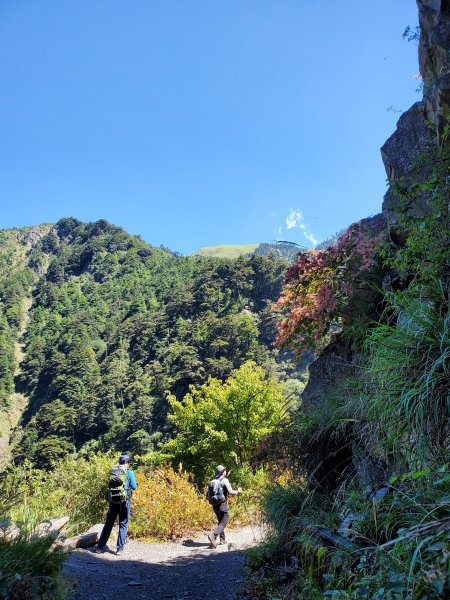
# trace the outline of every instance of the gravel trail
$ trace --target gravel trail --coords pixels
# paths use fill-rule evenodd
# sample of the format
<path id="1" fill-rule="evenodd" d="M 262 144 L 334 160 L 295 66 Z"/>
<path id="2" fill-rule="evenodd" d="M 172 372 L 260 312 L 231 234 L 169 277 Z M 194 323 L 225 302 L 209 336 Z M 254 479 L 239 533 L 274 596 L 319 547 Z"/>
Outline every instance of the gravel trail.
<path id="1" fill-rule="evenodd" d="M 133 540 L 128 541 L 122 556 L 118 557 L 111 551 L 99 555 L 84 549 L 79 549 L 72 552 L 65 565 L 65 571 L 77 581 L 77 587 L 70 600 L 124 600 L 124 598 L 135 600 L 236 600 L 239 589 L 243 586 L 245 579 L 245 549 L 255 545 L 261 540 L 261 531 L 255 531 L 258 542 L 254 541 L 253 531 L 249 526 L 238 530 L 227 530 L 227 544 L 211 549 L 205 534 L 191 539 L 168 543 L 146 543 Z"/>

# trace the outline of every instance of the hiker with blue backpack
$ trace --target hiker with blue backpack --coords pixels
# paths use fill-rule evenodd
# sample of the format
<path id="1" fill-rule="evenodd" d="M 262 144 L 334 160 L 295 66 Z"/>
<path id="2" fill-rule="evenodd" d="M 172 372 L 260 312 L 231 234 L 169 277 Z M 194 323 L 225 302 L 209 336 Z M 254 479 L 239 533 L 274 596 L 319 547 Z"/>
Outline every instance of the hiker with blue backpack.
<path id="1" fill-rule="evenodd" d="M 109 482 L 105 496 L 109 503 L 109 508 L 104 526 L 97 544 L 94 548 L 94 552 L 100 553 L 104 552 L 113 527 L 118 517 L 119 522 L 119 534 L 118 534 L 116 555 L 120 556 L 123 552 L 126 540 L 130 514 L 131 499 L 132 493 L 137 487 L 135 476 L 133 472 L 129 467 L 130 459 L 129 455 L 125 454 L 120 456 L 115 466 L 111 469 Z"/>
<path id="2" fill-rule="evenodd" d="M 233 489 L 227 477 L 226 465 L 218 465 L 216 468 L 216 475 L 209 483 L 207 487 L 206 496 L 207 500 L 211 504 L 218 521 L 218 525 L 213 531 L 208 534 L 208 538 L 212 548 L 217 548 L 217 537 L 221 545 L 226 543 L 224 530 L 229 520 L 228 495 L 238 495 L 242 492 L 241 488 Z"/>

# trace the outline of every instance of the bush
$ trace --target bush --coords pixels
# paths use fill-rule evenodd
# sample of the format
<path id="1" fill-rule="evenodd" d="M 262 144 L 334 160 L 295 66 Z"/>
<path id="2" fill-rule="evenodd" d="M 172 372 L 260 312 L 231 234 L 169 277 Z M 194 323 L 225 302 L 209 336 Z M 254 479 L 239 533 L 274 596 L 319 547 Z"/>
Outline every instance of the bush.
<path id="1" fill-rule="evenodd" d="M 173 411 L 169 418 L 178 428 L 177 436 L 162 445 L 161 450 L 174 465 L 181 462 L 196 475 L 198 481 L 206 481 L 212 465 L 223 464 L 228 466 L 241 467 L 250 463 L 258 445 L 268 434 L 279 429 L 289 420 L 288 409 L 289 402 L 284 398 L 282 385 L 275 379 L 267 376 L 263 369 L 252 361 L 247 361 L 224 382 L 213 378 L 198 389 L 193 386 L 180 402 L 174 395 L 169 394 L 168 399 Z"/>
<path id="2" fill-rule="evenodd" d="M 20 467 L 10 473 L 3 485 L 3 491 L 16 487 L 21 493 L 21 502 L 13 507 L 10 512 L 13 521 L 18 522 L 29 531 L 41 520 L 67 515 L 70 519 L 66 529 L 71 534 L 83 532 L 94 524 L 104 522 L 107 505 L 104 495 L 107 485 L 110 469 L 116 456 L 98 454 L 88 458 L 71 456 L 59 462 L 54 471 L 50 472 Z M 132 501 L 133 518 L 130 523 L 130 535 L 137 537 L 167 539 L 180 536 L 184 533 L 208 527 L 211 521 L 212 511 L 207 503 L 196 490 L 186 473 L 161 466 L 150 470 L 146 473 L 140 468 L 135 472 L 138 486 Z"/>
<path id="3" fill-rule="evenodd" d="M 338 239 L 335 244 L 323 250 L 310 250 L 298 253 L 296 262 L 287 272 L 285 285 L 280 298 L 274 306 L 273 311 L 281 314 L 281 320 L 277 322 L 278 333 L 275 344 L 280 347 L 286 347 L 300 355 L 306 351 L 322 347 L 333 325 L 342 324 L 342 320 L 346 321 L 355 320 L 355 315 L 364 321 L 364 315 L 377 297 L 370 292 L 369 284 L 377 270 L 377 262 L 379 258 L 379 249 L 386 236 L 383 232 L 377 235 L 362 221 L 350 226 Z M 353 314 L 355 306 L 351 305 L 359 295 L 358 304 L 357 315 Z M 355 331 L 354 335 L 357 339 L 360 335 Z"/>
<path id="4" fill-rule="evenodd" d="M 65 529 L 70 534 L 83 532 L 93 525 L 104 521 L 107 505 L 104 495 L 109 475 L 115 456 L 98 454 L 88 458 L 72 456 L 60 461 L 52 472 L 33 469 L 26 465 L 12 469 L 5 477 L 0 487 L 0 509 L 3 505 L 2 498 L 11 498 L 8 516 L 26 532 L 31 532 L 41 520 L 68 515 L 70 520 Z M 203 495 L 194 485 L 192 476 L 182 470 L 174 471 L 170 466 L 160 465 L 138 467 L 135 472 L 138 487 L 132 498 L 132 518 L 130 524 L 130 535 L 139 538 L 173 539 L 196 531 L 208 529 L 215 520 L 213 512 Z M 245 469 L 236 474 L 236 484 L 246 481 L 246 497 L 237 502 L 231 501 L 231 516 L 235 523 L 248 523 L 248 511 L 254 487 L 262 488 L 267 484 L 266 475 L 262 469 L 254 475 Z"/>
<path id="5" fill-rule="evenodd" d="M 16 505 L 11 511 L 12 518 L 17 521 L 25 522 L 29 519 L 28 514 L 30 510 L 37 521 L 68 515 L 70 519 L 66 528 L 69 533 L 78 533 L 84 531 L 92 525 L 103 521 L 105 513 L 106 503 L 104 499 L 104 495 L 113 458 L 112 455 L 104 455 L 100 454 L 86 458 L 71 455 L 58 463 L 53 471 L 44 471 L 30 468 L 26 465 L 11 472 L 7 478 L 4 487 L 13 487 L 17 481 L 17 488 L 21 495 L 21 503 Z"/>
<path id="6" fill-rule="evenodd" d="M 181 471 L 176 472 L 170 467 L 157 468 L 148 474 L 137 472 L 136 476 L 138 487 L 133 497 L 132 503 L 133 517 L 130 524 L 130 535 L 141 538 L 171 539 L 180 537 L 187 533 L 209 528 L 214 516 L 210 506 L 198 492 L 190 480 L 188 474 Z"/>

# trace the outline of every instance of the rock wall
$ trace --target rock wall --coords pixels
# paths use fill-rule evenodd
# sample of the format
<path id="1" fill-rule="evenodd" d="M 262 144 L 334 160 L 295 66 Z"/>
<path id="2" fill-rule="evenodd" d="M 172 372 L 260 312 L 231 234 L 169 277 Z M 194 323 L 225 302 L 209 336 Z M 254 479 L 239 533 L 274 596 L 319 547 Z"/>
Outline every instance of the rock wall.
<path id="1" fill-rule="evenodd" d="M 419 66 L 424 85 L 424 117 L 432 123 L 438 136 L 442 133 L 442 129 L 450 115 L 450 0 L 416 0 L 419 11 L 420 39 L 419 44 Z"/>
<path id="2" fill-rule="evenodd" d="M 396 130 L 381 148 L 382 158 L 388 179 L 393 182 L 411 175 L 415 158 L 423 151 L 440 142 L 443 128 L 450 116 L 450 0 L 416 0 L 419 11 L 420 36 L 419 43 L 419 65 L 423 83 L 423 101 L 416 103 L 399 118 Z M 398 201 L 390 185 L 383 202 L 383 211 L 392 227 L 394 241 L 401 241 L 394 229 L 397 223 Z M 420 215 L 423 210 L 423 199 L 418 198 L 416 205 L 409 208 L 414 213 Z"/>

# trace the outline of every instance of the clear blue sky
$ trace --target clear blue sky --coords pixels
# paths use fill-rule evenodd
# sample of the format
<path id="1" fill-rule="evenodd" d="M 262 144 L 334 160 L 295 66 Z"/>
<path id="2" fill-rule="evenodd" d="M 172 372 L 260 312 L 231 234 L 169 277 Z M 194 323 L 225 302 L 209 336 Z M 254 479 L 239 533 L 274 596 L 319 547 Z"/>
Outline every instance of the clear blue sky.
<path id="1" fill-rule="evenodd" d="M 401 39 L 405 27 L 418 24 L 415 0 L 191 0 L 0 0 L 0 229 L 55 221 L 69 215 L 87 222 L 104 218 L 155 245 L 163 244 L 187 254 L 202 246 L 261 242 L 285 239 L 310 246 L 361 218 L 379 212 L 386 180 L 378 148 L 395 129 L 399 114 L 386 109 L 406 110 L 417 99 L 417 47 Z"/>

